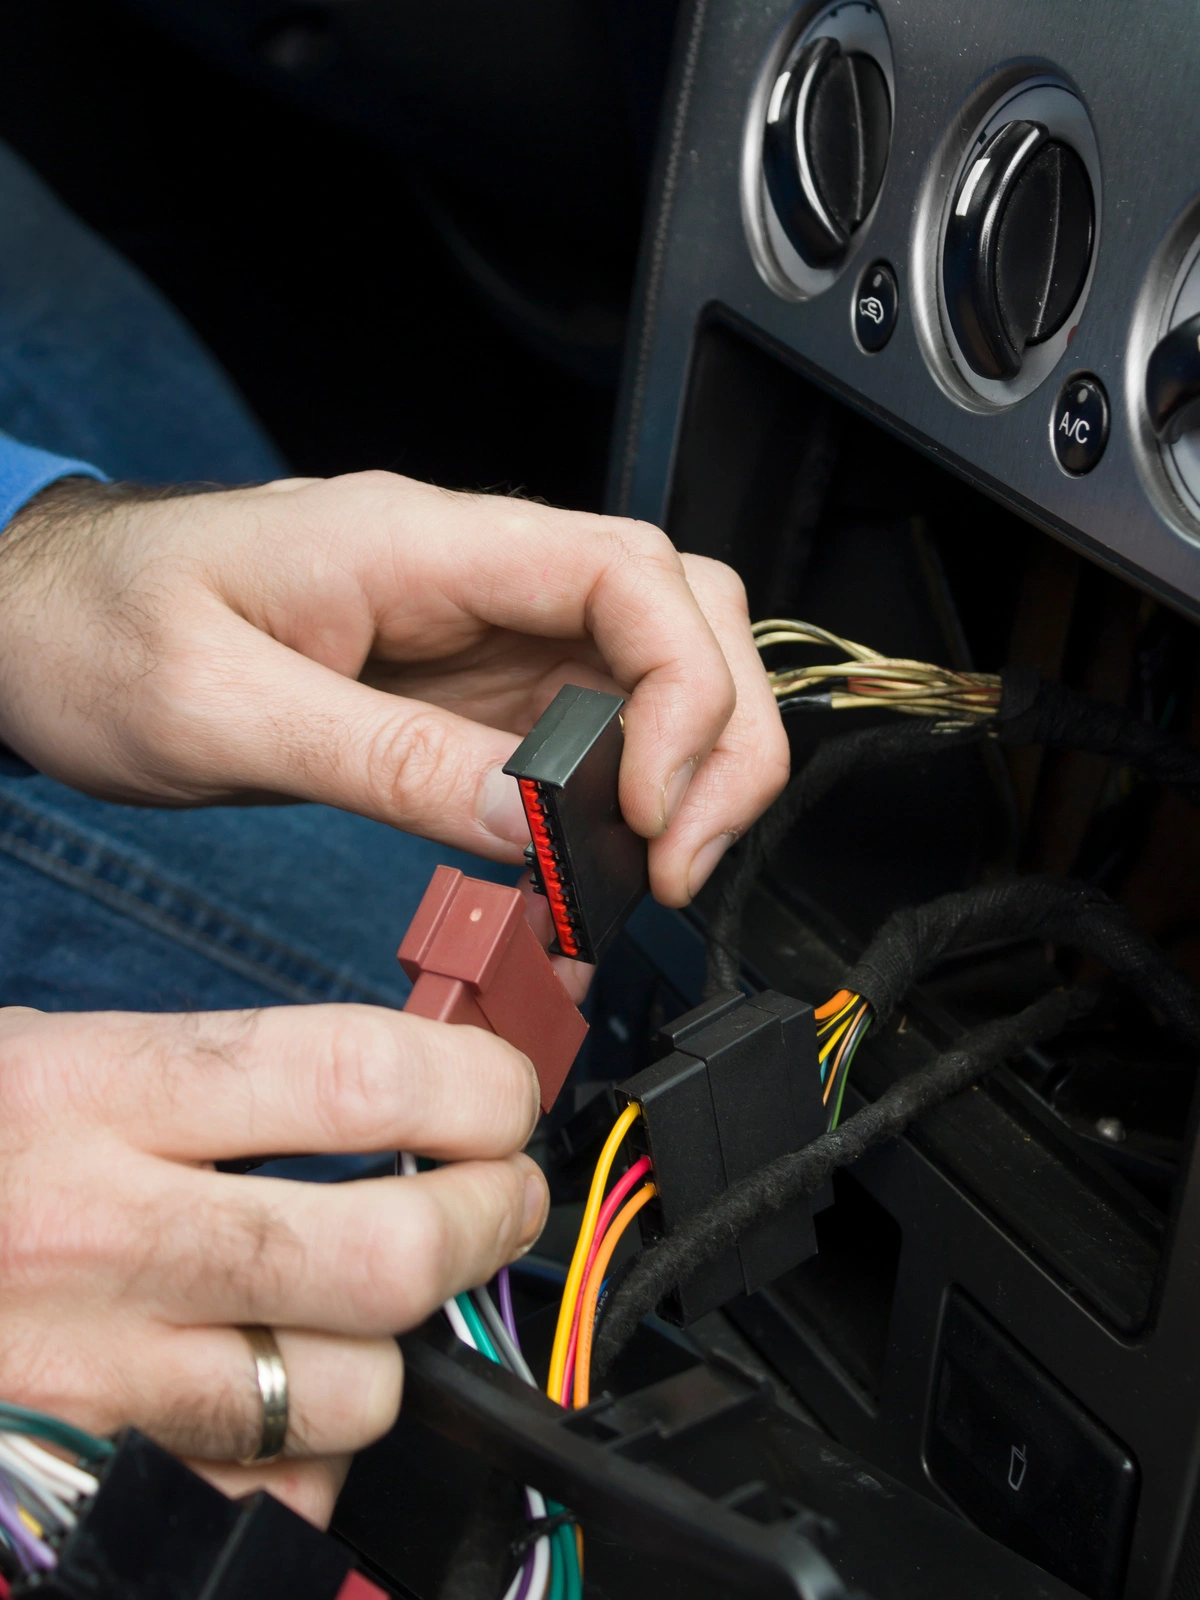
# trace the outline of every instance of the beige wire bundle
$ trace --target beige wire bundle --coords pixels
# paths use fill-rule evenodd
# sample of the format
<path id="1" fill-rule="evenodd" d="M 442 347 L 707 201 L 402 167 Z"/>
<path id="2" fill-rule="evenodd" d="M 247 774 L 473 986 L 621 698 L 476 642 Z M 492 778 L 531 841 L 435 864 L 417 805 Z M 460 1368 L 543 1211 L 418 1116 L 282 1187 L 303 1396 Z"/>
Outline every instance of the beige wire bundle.
<path id="1" fill-rule="evenodd" d="M 836 710 L 874 706 L 960 725 L 996 715 L 1000 699 L 999 675 L 957 671 L 922 662 L 886 657 L 864 646 L 841 638 L 811 623 L 790 619 L 766 619 L 753 625 L 752 630 L 759 652 L 776 645 L 819 645 L 842 651 L 846 659 L 836 662 L 766 671 L 778 703 L 811 701 L 814 705 Z"/>

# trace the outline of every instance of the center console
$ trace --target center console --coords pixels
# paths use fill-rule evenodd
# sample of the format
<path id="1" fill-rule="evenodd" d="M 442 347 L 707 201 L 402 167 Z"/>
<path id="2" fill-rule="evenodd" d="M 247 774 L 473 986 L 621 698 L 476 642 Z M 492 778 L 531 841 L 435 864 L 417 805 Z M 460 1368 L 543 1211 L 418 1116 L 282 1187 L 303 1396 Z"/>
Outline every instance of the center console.
<path id="1" fill-rule="evenodd" d="M 753 616 L 799 616 L 897 655 L 998 669 L 1019 662 L 1191 728 L 1200 586 L 1200 110 L 1200 38 L 1185 4 L 947 5 L 938 0 L 799 6 L 780 0 L 697 0 L 683 21 L 611 474 L 610 509 L 665 525 L 678 547 L 726 559 L 743 575 Z M 1200 1593 L 1200 1521 L 1192 1507 L 1200 1458 L 1200 1181 L 1194 1169 L 1194 1062 L 1149 1054 L 1097 1040 L 1090 1062 L 1017 1064 L 855 1168 L 819 1225 L 821 1255 L 769 1290 L 730 1308 L 737 1325 L 837 1439 L 1090 1595 L 1185 1600 Z M 1191 810 L 1144 795 L 1122 813 L 1112 771 L 1060 753 L 982 751 L 870 783 L 821 810 L 770 864 L 744 926 L 741 955 L 751 979 L 800 996 L 820 994 L 889 909 L 1013 868 L 1063 871 L 1108 885 L 1186 961 L 1197 891 Z M 651 1010 L 693 999 L 698 959 L 647 922 L 633 930 L 627 971 L 602 989 L 619 1032 L 636 1039 Z M 914 1001 L 910 1025 L 941 1038 L 1020 988 L 1019 968 L 1039 953 L 1007 949 L 943 974 Z M 789 723 L 797 761 L 832 726 Z M 888 1079 L 881 1060 L 862 1068 L 861 1093 Z"/>

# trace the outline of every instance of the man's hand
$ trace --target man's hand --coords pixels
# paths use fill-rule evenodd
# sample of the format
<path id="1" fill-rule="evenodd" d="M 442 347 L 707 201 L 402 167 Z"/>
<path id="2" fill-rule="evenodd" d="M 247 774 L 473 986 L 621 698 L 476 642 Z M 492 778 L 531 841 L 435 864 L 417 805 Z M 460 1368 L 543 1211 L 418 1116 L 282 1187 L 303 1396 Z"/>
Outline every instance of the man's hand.
<path id="1" fill-rule="evenodd" d="M 191 804 L 273 796 L 325 802 L 494 859 L 516 860 L 528 836 L 515 785 L 500 768 L 564 681 L 617 690 L 628 697 L 620 799 L 628 822 L 650 841 L 651 887 L 664 904 L 683 905 L 695 894 L 728 846 L 778 793 L 789 770 L 786 737 L 750 635 L 741 581 L 721 563 L 677 554 L 662 532 L 641 523 L 561 511 L 509 498 L 450 493 L 381 472 L 325 481 L 291 480 L 256 489 L 151 500 L 79 480 L 51 487 L 18 516 L 0 543 L 0 736 L 45 773 L 104 798 L 155 804 Z"/>
<path id="2" fill-rule="evenodd" d="M 132 1423 L 180 1454 L 197 1458 L 228 1493 L 262 1482 L 315 1521 L 327 1520 L 343 1467 L 337 1458 L 381 1436 L 398 1412 L 403 1368 L 393 1335 L 420 1322 L 448 1296 L 487 1279 L 537 1239 L 549 1203 L 542 1174 L 520 1151 L 538 1117 L 538 1090 L 529 1060 L 493 1035 L 363 1006 L 314 1007 L 186 1016 L 46 1015 L 19 1007 L 0 1010 L 0 1360 L 4 1398 L 46 1410 L 101 1433 Z M 454 1163 L 420 1176 L 320 1185 L 216 1173 L 207 1163 L 262 1152 L 391 1150 L 397 1147 Z M 251 1456 L 260 1437 L 261 1409 L 253 1359 L 238 1326 L 263 1323 L 274 1329 L 289 1378 L 290 1426 L 285 1461 L 259 1468 L 214 1467 Z"/>

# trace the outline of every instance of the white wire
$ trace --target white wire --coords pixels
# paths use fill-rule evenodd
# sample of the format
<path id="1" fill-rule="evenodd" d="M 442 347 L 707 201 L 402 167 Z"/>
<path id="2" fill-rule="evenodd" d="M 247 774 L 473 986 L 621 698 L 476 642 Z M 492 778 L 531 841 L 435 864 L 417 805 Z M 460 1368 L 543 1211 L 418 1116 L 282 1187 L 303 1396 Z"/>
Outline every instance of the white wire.
<path id="1" fill-rule="evenodd" d="M 548 1535 L 538 1540 L 533 1549 L 534 1565 L 526 1600 L 543 1600 L 549 1586 L 551 1563 L 550 1540 Z M 536 1521 L 547 1515 L 544 1497 L 536 1490 L 527 1486 L 525 1490 L 528 1520 Z M 515 1600 L 524 1567 L 523 1562 L 505 1595 L 503 1600 Z"/>
<path id="2" fill-rule="evenodd" d="M 551 1571 L 550 1537 L 543 1537 L 537 1541 L 533 1551 L 534 1565 L 526 1600 L 545 1600 L 549 1587 Z M 454 1299 L 450 1297 L 442 1307 L 454 1332 L 461 1341 L 478 1352 L 478 1346 L 461 1310 Z M 543 1495 L 527 1486 L 525 1490 L 528 1516 L 532 1522 L 547 1516 Z M 416 1157 L 409 1151 L 398 1152 L 398 1171 L 403 1176 L 415 1176 L 418 1171 Z M 506 1593 L 504 1600 L 514 1600 L 519 1589 L 524 1563 Z M 526 1366 L 529 1382 L 533 1382 L 532 1374 Z"/>
<path id="3" fill-rule="evenodd" d="M 61 1486 L 61 1491 L 73 1497 L 94 1495 L 99 1487 L 99 1479 L 94 1475 L 56 1456 L 26 1436 L 0 1431 L 0 1440 L 45 1475 Z"/>
<path id="4" fill-rule="evenodd" d="M 0 1440 L 0 1466 L 10 1475 L 23 1481 L 44 1506 L 47 1512 L 66 1529 L 74 1528 L 78 1520 L 76 1513 L 61 1499 L 54 1484 L 40 1471 L 9 1450 L 4 1442 Z"/>
<path id="5" fill-rule="evenodd" d="M 450 1323 L 453 1330 L 460 1340 L 478 1352 L 478 1346 L 458 1305 L 453 1299 L 449 1299 L 443 1304 L 443 1309 Z"/>
<path id="6" fill-rule="evenodd" d="M 63 1504 L 60 1487 L 37 1467 L 25 1461 L 8 1447 L 4 1441 L 0 1439 L 0 1465 L 10 1475 L 22 1479 L 38 1497 L 46 1503 L 48 1509 L 57 1515 L 60 1507 L 70 1518 L 72 1514 L 69 1507 Z"/>

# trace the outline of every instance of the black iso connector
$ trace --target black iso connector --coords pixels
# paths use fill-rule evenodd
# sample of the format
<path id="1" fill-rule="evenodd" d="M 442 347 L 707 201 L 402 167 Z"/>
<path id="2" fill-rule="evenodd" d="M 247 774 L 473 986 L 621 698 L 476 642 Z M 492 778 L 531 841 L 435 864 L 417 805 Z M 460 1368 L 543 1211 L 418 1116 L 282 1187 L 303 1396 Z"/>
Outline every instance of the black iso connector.
<path id="1" fill-rule="evenodd" d="M 387 1600 L 386 1593 L 354 1569 L 350 1551 L 262 1490 L 233 1501 L 140 1433 L 129 1430 L 104 1469 L 100 1488 L 59 1550 L 57 1567 L 13 1593 L 39 1600 Z"/>
<path id="2" fill-rule="evenodd" d="M 666 1237 L 731 1186 L 781 1156 L 801 1149 L 826 1129 L 827 1113 L 822 1096 L 815 1022 L 811 1005 L 768 991 L 749 998 L 733 991 L 720 994 L 661 1030 L 657 1038 L 665 1053 L 663 1058 L 617 1087 L 618 1104 L 638 1103 L 643 1113 L 628 1135 L 634 1156 L 650 1156 L 658 1196 L 639 1213 L 644 1245 Z M 662 1310 L 683 1326 L 740 1295 L 754 1293 L 817 1252 L 813 1214 L 833 1201 L 829 1186 L 812 1197 L 795 1200 L 754 1226 L 734 1245 L 690 1277 Z"/>
<path id="3" fill-rule="evenodd" d="M 536 889 L 548 899 L 556 936 L 551 952 L 587 962 L 598 962 L 648 889 L 647 845 L 622 818 L 618 793 L 623 738 L 621 697 L 568 684 L 562 688 L 503 770 L 517 779 L 532 841 L 526 852 Z"/>

